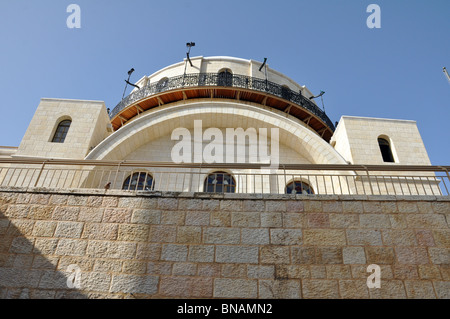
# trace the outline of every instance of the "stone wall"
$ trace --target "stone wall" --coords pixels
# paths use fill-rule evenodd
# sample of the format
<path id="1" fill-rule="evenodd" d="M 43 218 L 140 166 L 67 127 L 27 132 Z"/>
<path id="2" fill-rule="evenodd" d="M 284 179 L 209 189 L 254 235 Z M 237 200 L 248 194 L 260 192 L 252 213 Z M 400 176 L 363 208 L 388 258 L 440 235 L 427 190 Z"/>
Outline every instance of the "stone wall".
<path id="1" fill-rule="evenodd" d="M 450 298 L 450 201 L 449 197 L 337 196 L 241 195 L 231 194 L 224 196 L 193 193 L 133 194 L 120 191 L 76 192 L 67 193 L 55 190 L 1 189 L 0 194 L 0 298 L 372 298 Z M 366 270 L 371 263 L 381 266 L 381 288 L 367 288 L 367 279 L 371 273 Z M 77 277 L 67 269 L 79 269 L 80 289 L 68 287 L 67 278 Z"/>

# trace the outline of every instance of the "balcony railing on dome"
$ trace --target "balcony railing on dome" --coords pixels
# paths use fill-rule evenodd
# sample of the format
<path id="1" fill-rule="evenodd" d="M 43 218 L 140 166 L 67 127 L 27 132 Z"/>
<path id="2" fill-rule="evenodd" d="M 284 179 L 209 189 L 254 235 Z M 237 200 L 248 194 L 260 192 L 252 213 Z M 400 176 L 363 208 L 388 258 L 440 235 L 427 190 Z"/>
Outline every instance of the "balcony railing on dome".
<path id="1" fill-rule="evenodd" d="M 278 97 L 282 98 L 290 102 L 297 104 L 322 120 L 330 129 L 334 131 L 335 127 L 324 111 L 317 106 L 310 100 L 302 95 L 301 92 L 296 92 L 279 84 L 267 80 L 249 76 L 226 73 L 225 74 L 211 73 L 198 73 L 196 74 L 188 74 L 171 77 L 164 81 L 153 83 L 149 83 L 138 90 L 136 90 L 123 99 L 110 113 L 110 117 L 112 118 L 122 111 L 122 110 L 136 102 L 156 94 L 171 90 L 194 87 L 230 87 L 246 89 L 262 92 Z"/>
<path id="2" fill-rule="evenodd" d="M 258 194 L 282 194 L 314 196 L 319 195 L 386 195 L 449 196 L 450 184 L 449 166 L 349 165 L 282 164 L 276 169 L 271 169 L 260 164 L 180 164 L 157 162 L 79 160 L 8 159 L 0 159 L 0 188 L 6 189 L 17 188 L 49 188 L 61 190 L 71 190 L 75 189 L 90 190 L 140 192 L 149 194 L 166 192 L 212 193 L 216 194 L 231 193 Z"/>

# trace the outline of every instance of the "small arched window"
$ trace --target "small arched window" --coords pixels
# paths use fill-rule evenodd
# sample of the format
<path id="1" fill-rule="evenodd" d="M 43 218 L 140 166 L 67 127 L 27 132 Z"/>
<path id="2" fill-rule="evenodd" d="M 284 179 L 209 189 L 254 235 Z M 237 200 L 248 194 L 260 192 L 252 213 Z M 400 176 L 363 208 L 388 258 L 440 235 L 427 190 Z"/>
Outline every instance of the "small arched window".
<path id="1" fill-rule="evenodd" d="M 153 178 L 151 174 L 144 172 L 137 172 L 127 177 L 124 182 L 122 188 L 122 190 L 153 190 L 154 188 Z"/>
<path id="2" fill-rule="evenodd" d="M 235 180 L 231 174 L 224 172 L 215 172 L 208 175 L 204 182 L 204 192 L 213 193 L 235 193 L 236 185 Z"/>
<path id="3" fill-rule="evenodd" d="M 391 146 L 388 140 L 384 138 L 380 137 L 378 138 L 378 142 L 382 157 L 384 162 L 395 162 L 394 159 L 392 151 Z"/>
<path id="4" fill-rule="evenodd" d="M 307 183 L 303 181 L 292 181 L 294 182 L 290 182 L 286 187 L 286 191 L 285 189 L 286 194 L 314 194 L 313 188 Z"/>
<path id="5" fill-rule="evenodd" d="M 229 69 L 224 69 L 218 72 L 218 86 L 232 86 L 233 78 L 233 74 L 231 70 Z"/>
<path id="6" fill-rule="evenodd" d="M 164 91 L 168 89 L 169 81 L 170 80 L 166 77 L 165 77 L 158 81 L 157 86 L 157 91 L 159 92 Z"/>
<path id="7" fill-rule="evenodd" d="M 52 142 L 57 143 L 64 143 L 66 137 L 69 130 L 71 124 L 71 120 L 64 120 L 59 123 L 54 135 L 52 139 Z"/>
<path id="8" fill-rule="evenodd" d="M 291 96 L 291 92 L 290 88 L 286 85 L 283 85 L 281 88 L 281 95 L 283 99 L 290 100 Z"/>

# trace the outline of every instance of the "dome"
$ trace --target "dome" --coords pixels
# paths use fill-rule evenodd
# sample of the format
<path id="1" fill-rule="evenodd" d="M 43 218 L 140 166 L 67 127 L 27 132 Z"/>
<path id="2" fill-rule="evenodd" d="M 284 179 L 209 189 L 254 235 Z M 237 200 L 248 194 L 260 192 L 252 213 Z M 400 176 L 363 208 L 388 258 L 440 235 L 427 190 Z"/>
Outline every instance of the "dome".
<path id="1" fill-rule="evenodd" d="M 139 80 L 136 84 L 140 89 L 135 89 L 110 112 L 112 127 L 117 130 L 135 119 L 141 114 L 153 108 L 175 103 L 187 103 L 200 100 L 231 101 L 243 104 L 249 104 L 274 111 L 282 112 L 298 119 L 327 142 L 329 142 L 334 132 L 334 126 L 326 114 L 309 98 L 313 95 L 305 86 L 301 86 L 288 77 L 260 62 L 231 57 L 217 56 L 219 57 L 196 57 L 173 64 Z"/>

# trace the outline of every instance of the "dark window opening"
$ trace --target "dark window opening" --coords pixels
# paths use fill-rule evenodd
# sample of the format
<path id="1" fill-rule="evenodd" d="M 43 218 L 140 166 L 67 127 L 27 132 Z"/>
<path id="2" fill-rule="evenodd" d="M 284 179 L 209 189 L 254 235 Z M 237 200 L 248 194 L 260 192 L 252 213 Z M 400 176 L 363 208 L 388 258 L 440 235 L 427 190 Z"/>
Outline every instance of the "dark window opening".
<path id="1" fill-rule="evenodd" d="M 149 191 L 154 189 L 154 186 L 153 179 L 152 175 L 144 172 L 136 172 L 127 178 L 124 182 L 122 188 L 122 190 L 145 190 Z"/>
<path id="2" fill-rule="evenodd" d="M 231 71 L 232 70 L 225 69 L 227 70 L 220 71 L 218 75 L 218 86 L 232 86 L 233 79 L 233 75 Z"/>
<path id="3" fill-rule="evenodd" d="M 300 181 L 296 181 L 289 183 L 286 187 L 286 193 L 289 194 L 314 194 L 314 192 L 312 188 L 308 183 Z"/>
<path id="4" fill-rule="evenodd" d="M 209 174 L 204 183 L 204 192 L 213 193 L 235 193 L 236 187 L 236 183 L 234 178 L 229 174 L 225 172 L 214 172 L 216 173 Z"/>
<path id="5" fill-rule="evenodd" d="M 393 156 L 390 144 L 386 139 L 382 138 L 378 138 L 378 142 L 382 156 L 384 162 L 395 162 Z"/>
<path id="6" fill-rule="evenodd" d="M 53 137 L 52 142 L 59 143 L 64 143 L 66 137 L 71 124 L 71 121 L 69 120 L 65 120 L 61 122 L 60 122 L 57 128 Z"/>

